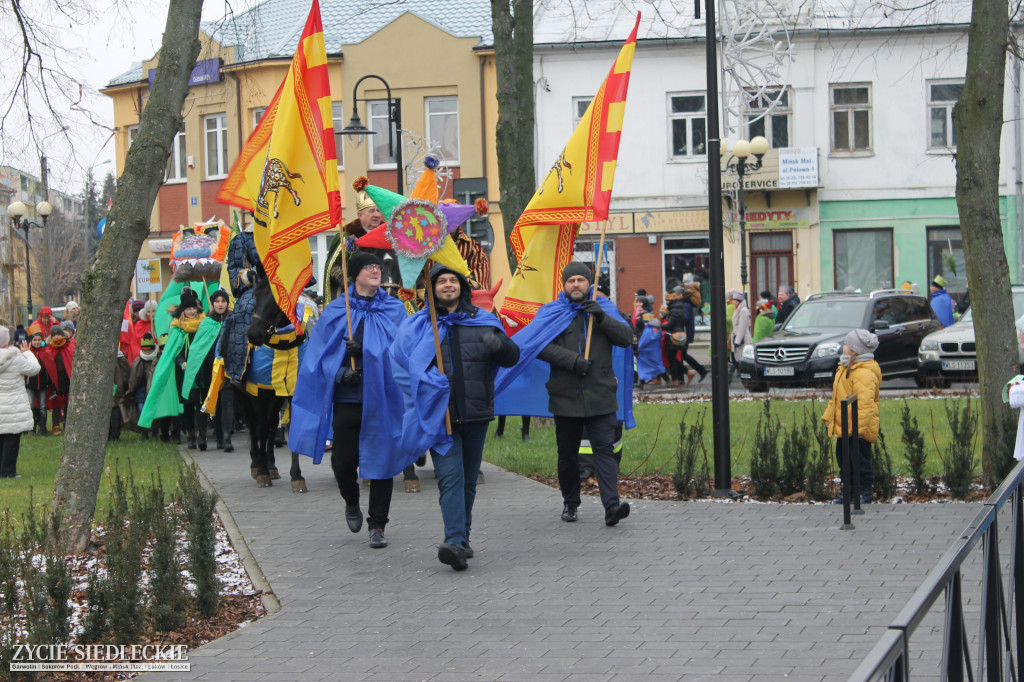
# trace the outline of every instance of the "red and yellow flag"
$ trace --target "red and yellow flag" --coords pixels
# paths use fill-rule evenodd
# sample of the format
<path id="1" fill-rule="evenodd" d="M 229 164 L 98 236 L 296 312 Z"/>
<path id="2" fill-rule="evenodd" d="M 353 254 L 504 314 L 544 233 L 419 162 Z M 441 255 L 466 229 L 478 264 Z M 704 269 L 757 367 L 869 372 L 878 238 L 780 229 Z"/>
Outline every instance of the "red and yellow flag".
<path id="1" fill-rule="evenodd" d="M 309 237 L 337 226 L 341 221 L 341 205 L 326 52 L 318 0 L 314 0 L 288 74 L 244 148 L 218 193 L 218 201 L 253 211 L 255 221 L 254 240 L 277 303 L 297 327 L 302 327 L 295 311 L 298 296 L 313 274 Z"/>
<path id="2" fill-rule="evenodd" d="M 528 323 L 541 305 L 554 299 L 562 288 L 560 274 L 572 259 L 575 237 L 581 223 L 607 220 L 625 107 L 625 103 L 640 17 L 638 12 L 635 26 L 611 69 L 568 142 L 514 227 L 509 238 L 519 263 L 501 309 L 502 314 L 519 325 Z"/>

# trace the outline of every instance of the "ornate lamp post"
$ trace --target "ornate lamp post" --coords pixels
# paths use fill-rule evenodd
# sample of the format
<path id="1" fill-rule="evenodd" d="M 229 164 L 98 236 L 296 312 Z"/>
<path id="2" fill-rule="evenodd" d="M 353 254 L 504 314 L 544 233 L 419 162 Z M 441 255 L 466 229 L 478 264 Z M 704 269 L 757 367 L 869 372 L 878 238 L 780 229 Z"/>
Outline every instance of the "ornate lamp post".
<path id="1" fill-rule="evenodd" d="M 725 165 L 721 170 L 722 173 L 736 173 L 738 180 L 738 209 L 740 224 L 741 265 L 740 270 L 742 290 L 746 296 L 748 280 L 747 245 L 745 230 L 744 176 L 749 171 L 758 171 L 762 166 L 762 161 L 770 146 L 766 138 L 762 136 L 758 136 L 749 141 L 742 139 L 735 142 L 733 146 L 733 153 L 734 161 Z M 720 143 L 720 156 L 724 157 L 728 153 L 727 142 L 723 139 Z M 752 153 L 756 160 L 752 163 L 747 161 Z"/>
<path id="2" fill-rule="evenodd" d="M 349 124 L 339 132 L 345 135 L 354 148 L 358 148 L 364 140 L 366 135 L 376 134 L 376 131 L 369 129 L 362 123 L 358 113 L 358 102 L 370 102 L 375 100 L 368 98 L 357 98 L 358 86 L 367 79 L 375 79 L 381 82 L 387 91 L 388 115 L 388 133 L 389 155 L 395 158 L 397 174 L 397 187 L 396 191 L 399 195 L 404 193 L 402 148 L 401 141 L 401 104 L 399 99 L 392 98 L 389 85 L 382 77 L 370 74 L 362 77 L 356 82 L 353 91 L 353 112 Z"/>
<path id="3" fill-rule="evenodd" d="M 27 325 L 32 321 L 33 308 L 31 288 L 31 278 L 29 232 L 30 227 L 45 228 L 47 220 L 53 209 L 51 204 L 45 200 L 36 204 L 36 212 L 43 220 L 42 226 L 24 217 L 29 208 L 21 201 L 15 201 L 9 205 L 7 211 L 12 220 L 13 227 L 23 229 L 25 234 L 26 260 Z"/>

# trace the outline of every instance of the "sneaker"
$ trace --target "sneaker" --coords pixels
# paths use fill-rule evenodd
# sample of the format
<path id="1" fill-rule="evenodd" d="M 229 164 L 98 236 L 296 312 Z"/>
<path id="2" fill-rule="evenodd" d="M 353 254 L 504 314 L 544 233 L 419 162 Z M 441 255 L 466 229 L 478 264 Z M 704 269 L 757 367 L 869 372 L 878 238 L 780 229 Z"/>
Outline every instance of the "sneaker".
<path id="1" fill-rule="evenodd" d="M 356 533 L 360 531 L 362 527 L 363 519 L 361 512 L 358 506 L 346 506 L 345 513 L 346 522 L 351 532 Z"/>
<path id="2" fill-rule="evenodd" d="M 561 516 L 561 520 L 565 522 L 576 522 L 578 517 L 577 514 L 577 507 L 565 503 Z"/>
<path id="3" fill-rule="evenodd" d="M 387 547 L 388 543 L 384 536 L 382 528 L 369 528 L 369 543 L 371 548 L 382 548 Z"/>
<path id="4" fill-rule="evenodd" d="M 696 383 L 702 383 L 709 373 L 706 369 L 699 372 L 699 378 Z"/>
<path id="5" fill-rule="evenodd" d="M 471 545 L 467 541 L 466 545 L 464 549 L 465 555 L 468 560 L 474 557 L 475 553 Z"/>
<path id="6" fill-rule="evenodd" d="M 479 484 L 484 484 L 486 483 L 484 474 L 482 470 L 481 469 L 478 473 L 478 477 L 477 482 Z"/>
<path id="7" fill-rule="evenodd" d="M 628 502 L 619 502 L 619 503 L 608 508 L 607 507 L 605 519 L 606 526 L 614 526 L 621 520 L 629 516 L 630 510 L 630 506 Z"/>
<path id="8" fill-rule="evenodd" d="M 442 543 L 438 548 L 438 558 L 441 563 L 451 566 L 455 571 L 460 571 L 464 570 L 468 567 L 466 551 L 461 547 L 447 543 Z"/>
<path id="9" fill-rule="evenodd" d="M 860 504 L 862 505 L 871 504 L 873 500 L 873 496 L 871 492 L 862 492 L 860 498 Z"/>

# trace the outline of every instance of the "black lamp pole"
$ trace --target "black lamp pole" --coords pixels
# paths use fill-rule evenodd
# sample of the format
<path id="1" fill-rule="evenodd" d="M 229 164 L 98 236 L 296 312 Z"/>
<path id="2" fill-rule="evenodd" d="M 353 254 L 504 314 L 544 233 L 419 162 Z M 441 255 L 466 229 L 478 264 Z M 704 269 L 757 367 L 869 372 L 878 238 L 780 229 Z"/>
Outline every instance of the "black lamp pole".
<path id="1" fill-rule="evenodd" d="M 401 138 L 401 104 L 399 99 L 392 98 L 391 91 L 388 83 L 380 76 L 370 74 L 360 78 L 355 84 L 353 91 L 353 112 L 349 124 L 344 128 L 340 132 L 351 139 L 358 136 L 375 134 L 377 132 L 367 128 L 361 121 L 358 114 L 358 102 L 369 102 L 374 100 L 367 98 L 357 98 L 358 86 L 367 79 L 376 79 L 386 88 L 389 111 L 388 121 L 389 125 L 388 134 L 389 154 L 395 158 L 397 175 L 397 186 L 396 193 L 404 194 L 403 161 Z"/>

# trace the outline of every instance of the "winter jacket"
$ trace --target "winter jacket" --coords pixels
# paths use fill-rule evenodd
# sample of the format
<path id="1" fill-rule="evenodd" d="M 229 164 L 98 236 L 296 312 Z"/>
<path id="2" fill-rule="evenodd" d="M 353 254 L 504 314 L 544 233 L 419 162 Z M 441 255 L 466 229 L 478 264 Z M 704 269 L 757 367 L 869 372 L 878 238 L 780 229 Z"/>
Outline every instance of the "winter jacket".
<path id="1" fill-rule="evenodd" d="M 775 316 L 770 312 L 762 312 L 756 317 L 754 325 L 753 341 L 758 341 L 773 333 L 775 322 Z"/>
<path id="2" fill-rule="evenodd" d="M 28 389 L 35 390 L 46 390 L 49 386 L 49 378 L 46 371 L 42 371 L 25 377 L 25 385 Z M 40 356 L 43 352 L 45 347 L 43 346 L 36 348 L 30 346 L 29 350 L 41 365 Z"/>
<path id="3" fill-rule="evenodd" d="M 633 333 L 628 324 L 607 314 L 600 324 L 594 324 L 590 350 L 591 368 L 585 377 L 572 372 L 576 359 L 583 356 L 586 348 L 586 315 L 580 312 L 569 324 L 537 357 L 551 364 L 550 378 L 546 385 L 549 395 L 549 411 L 556 416 L 581 417 L 597 416 L 614 412 L 618 409 L 617 393 L 617 382 L 612 363 L 612 346 L 628 347 L 632 344 Z"/>
<path id="4" fill-rule="evenodd" d="M 733 359 L 737 362 L 741 360 L 743 347 L 752 341 L 750 318 L 750 311 L 745 302 L 740 301 L 737 306 L 733 314 L 732 321 L 733 330 L 731 336 Z"/>
<path id="5" fill-rule="evenodd" d="M 795 293 L 779 306 L 776 318 L 776 324 L 783 324 L 801 301 Z"/>
<path id="6" fill-rule="evenodd" d="M 495 366 L 511 367 L 519 360 L 520 350 L 505 334 L 490 326 L 474 326 L 453 324 L 440 344 L 445 375 L 449 377 L 451 389 L 449 403 L 450 417 L 453 424 L 489 421 L 494 418 L 494 384 Z M 461 299 L 456 312 L 476 316 L 480 309 L 471 303 L 469 283 L 463 275 L 457 273 L 461 287 Z M 501 342 L 501 350 L 494 356 L 483 342 L 483 337 L 496 334 Z M 439 319 L 448 314 L 447 309 L 438 306 Z"/>
<path id="7" fill-rule="evenodd" d="M 17 348 L 8 346 L 0 349 L 0 434 L 18 434 L 33 430 L 34 420 L 24 381 L 25 377 L 37 374 L 40 370 L 39 362 L 31 351 L 20 352 Z"/>
<path id="8" fill-rule="evenodd" d="M 952 300 L 946 289 L 943 288 L 931 294 L 931 306 L 943 327 L 949 327 L 954 323 L 954 319 L 953 315 L 954 307 Z"/>
<path id="9" fill-rule="evenodd" d="M 52 345 L 45 346 L 37 359 L 48 376 L 50 389 L 48 394 L 47 405 L 48 409 L 57 409 L 66 407 L 70 385 L 70 379 L 73 366 L 73 358 L 75 346 L 75 340 L 73 339 L 59 348 Z"/>
<path id="10" fill-rule="evenodd" d="M 833 393 L 822 419 L 828 424 L 830 436 L 838 438 L 843 435 L 841 421 L 841 402 L 853 393 L 858 395 L 858 432 L 860 438 L 872 443 L 876 441 L 879 430 L 879 389 L 882 377 L 879 365 L 873 359 L 852 363 L 849 369 L 840 364 L 837 369 L 833 385 Z M 849 421 L 852 426 L 852 413 Z"/>

